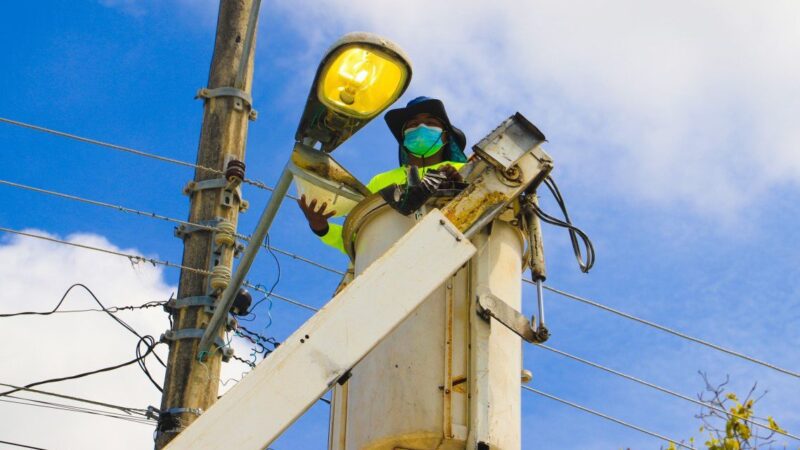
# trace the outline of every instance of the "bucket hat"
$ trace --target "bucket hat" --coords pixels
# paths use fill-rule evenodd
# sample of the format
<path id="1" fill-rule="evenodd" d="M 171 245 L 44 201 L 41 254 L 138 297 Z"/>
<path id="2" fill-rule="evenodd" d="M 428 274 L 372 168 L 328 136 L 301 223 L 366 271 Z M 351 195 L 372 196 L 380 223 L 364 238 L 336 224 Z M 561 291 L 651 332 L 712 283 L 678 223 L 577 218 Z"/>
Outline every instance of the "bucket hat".
<path id="1" fill-rule="evenodd" d="M 384 118 L 391 132 L 399 144 L 399 159 L 401 165 L 405 165 L 407 161 L 407 152 L 403 147 L 403 125 L 419 113 L 427 113 L 442 121 L 449 136 L 449 144 L 442 148 L 445 160 L 455 162 L 463 162 L 467 160 L 464 150 L 466 145 L 466 138 L 462 130 L 452 125 L 446 112 L 443 101 L 433 98 L 421 96 L 408 102 L 407 107 L 390 110 L 385 114 Z"/>

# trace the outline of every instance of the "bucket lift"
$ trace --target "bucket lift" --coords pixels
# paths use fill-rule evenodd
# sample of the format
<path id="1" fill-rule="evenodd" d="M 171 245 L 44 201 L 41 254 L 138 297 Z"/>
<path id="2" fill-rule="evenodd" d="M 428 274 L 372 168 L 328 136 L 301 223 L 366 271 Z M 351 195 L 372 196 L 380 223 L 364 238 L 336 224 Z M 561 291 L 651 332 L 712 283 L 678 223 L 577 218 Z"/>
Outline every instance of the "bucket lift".
<path id="1" fill-rule="evenodd" d="M 505 121 L 474 148 L 478 157 L 464 168 L 463 173 L 470 185 L 440 209 L 434 207 L 402 237 L 367 267 L 238 384 L 165 447 L 170 450 L 230 448 L 260 450 L 269 445 L 319 398 L 339 382 L 345 381 L 352 369 L 422 304 L 427 297 L 481 250 L 471 243 L 471 238 L 481 240 L 479 234 L 521 196 L 534 191 L 553 168 L 552 159 L 540 148 L 545 136 L 518 112 Z M 527 341 L 536 342 L 546 338 L 540 294 L 539 325 L 535 326 L 490 289 L 478 293 L 474 311 L 487 319 L 493 318 Z M 489 379 L 477 380 L 488 371 L 489 359 L 479 359 L 473 363 L 473 398 L 466 448 L 490 449 Z M 350 201 L 356 201 L 364 192 L 350 185 Z M 295 176 L 309 168 L 293 158 Z M 314 151 L 301 148 L 297 153 Z"/>

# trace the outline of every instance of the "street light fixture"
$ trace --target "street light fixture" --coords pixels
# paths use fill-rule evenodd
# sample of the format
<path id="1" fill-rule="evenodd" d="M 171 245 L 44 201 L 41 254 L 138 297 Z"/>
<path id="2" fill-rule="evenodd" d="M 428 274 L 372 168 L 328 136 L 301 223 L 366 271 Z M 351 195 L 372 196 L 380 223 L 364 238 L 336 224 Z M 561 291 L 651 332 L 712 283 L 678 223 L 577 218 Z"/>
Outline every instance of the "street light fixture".
<path id="1" fill-rule="evenodd" d="M 227 317 L 234 300 L 255 257 L 294 178 L 298 183 L 299 190 L 306 193 L 309 200 L 313 195 L 329 199 L 339 215 L 344 214 L 363 197 L 369 194 L 365 187 L 332 158 L 329 154 L 371 120 L 396 101 L 405 91 L 410 81 L 412 72 L 409 60 L 403 51 L 393 43 L 375 34 L 358 32 L 345 35 L 330 48 L 318 67 L 295 138 L 296 142 L 291 158 L 287 163 L 254 232 L 228 285 L 219 296 L 213 316 L 206 329 L 199 345 L 198 358 L 204 361 L 211 353 L 211 347 Z"/>
<path id="2" fill-rule="evenodd" d="M 412 71 L 410 60 L 401 49 L 390 41 L 370 33 L 357 32 L 345 35 L 331 46 L 318 67 L 296 135 L 297 143 L 319 143 L 319 149 L 325 152 L 331 152 L 354 133 L 396 101 L 406 89 L 411 79 Z"/>

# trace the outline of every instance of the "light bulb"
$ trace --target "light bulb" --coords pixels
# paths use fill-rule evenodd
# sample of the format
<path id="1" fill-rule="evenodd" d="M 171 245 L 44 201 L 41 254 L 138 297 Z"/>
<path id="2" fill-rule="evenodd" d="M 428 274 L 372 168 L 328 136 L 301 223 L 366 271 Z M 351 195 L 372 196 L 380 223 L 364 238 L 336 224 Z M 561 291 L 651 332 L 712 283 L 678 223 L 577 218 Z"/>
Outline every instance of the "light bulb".
<path id="1" fill-rule="evenodd" d="M 396 58 L 377 49 L 350 46 L 344 48 L 330 58 L 324 66 L 318 92 L 320 100 L 327 105 L 354 117 L 370 117 L 382 110 L 394 101 L 404 87 L 408 75 L 406 67 L 398 62 Z"/>
<path id="2" fill-rule="evenodd" d="M 376 66 L 371 61 L 371 56 L 369 52 L 365 50 L 358 49 L 348 53 L 338 71 L 342 84 L 340 88 L 339 97 L 341 101 L 348 105 L 352 105 L 359 91 L 363 91 L 373 84 L 378 71 Z"/>

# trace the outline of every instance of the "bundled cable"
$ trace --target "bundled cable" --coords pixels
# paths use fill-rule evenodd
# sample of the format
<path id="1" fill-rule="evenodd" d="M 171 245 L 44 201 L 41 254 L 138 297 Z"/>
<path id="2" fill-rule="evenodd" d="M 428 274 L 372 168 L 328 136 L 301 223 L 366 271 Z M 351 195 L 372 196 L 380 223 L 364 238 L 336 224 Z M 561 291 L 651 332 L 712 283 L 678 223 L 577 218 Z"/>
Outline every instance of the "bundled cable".
<path id="1" fill-rule="evenodd" d="M 564 218 L 563 220 L 550 215 L 542 210 L 539 206 L 532 202 L 527 203 L 541 220 L 549 224 L 564 228 L 568 230 L 574 253 L 579 265 L 581 271 L 587 274 L 593 266 L 595 261 L 595 252 L 591 241 L 587 234 L 577 227 L 573 225 L 570 218 L 563 198 L 553 178 L 548 175 L 544 181 L 545 186 L 549 189 L 560 208 Z M 585 260 L 580 246 L 579 237 L 585 249 Z"/>
<path id="2" fill-rule="evenodd" d="M 130 362 L 125 364 L 126 365 L 136 362 L 154 386 L 161 392 L 163 391 L 161 386 L 157 383 L 147 368 L 145 360 L 146 356 L 152 353 L 161 365 L 166 367 L 166 364 L 161 359 L 153 350 L 158 343 L 151 335 L 142 335 L 136 331 L 133 327 L 112 313 L 127 309 L 141 309 L 153 307 L 163 304 L 163 302 L 149 302 L 137 307 L 130 307 L 128 306 L 108 308 L 101 302 L 91 289 L 80 283 L 75 283 L 68 288 L 51 311 L 41 312 L 33 312 L 29 311 L 9 314 L 0 314 L 0 318 L 28 315 L 41 315 L 45 316 L 57 313 L 69 294 L 74 288 L 79 287 L 84 289 L 100 307 L 102 311 L 124 328 L 139 338 L 139 340 L 136 345 L 136 359 Z M 142 352 L 142 344 L 148 349 L 143 354 Z"/>
<path id="3" fill-rule="evenodd" d="M 153 352 L 155 347 L 158 343 L 154 345 L 148 345 L 146 352 L 134 359 L 123 363 L 91 371 L 63 377 L 49 379 L 27 384 L 22 387 L 9 390 L 4 392 L 0 392 L 0 397 L 6 396 L 33 387 L 45 384 L 69 380 L 82 378 L 87 376 L 119 369 L 144 360 L 149 354 Z M 146 336 L 140 339 L 140 343 L 149 337 L 152 340 L 152 336 Z"/>

